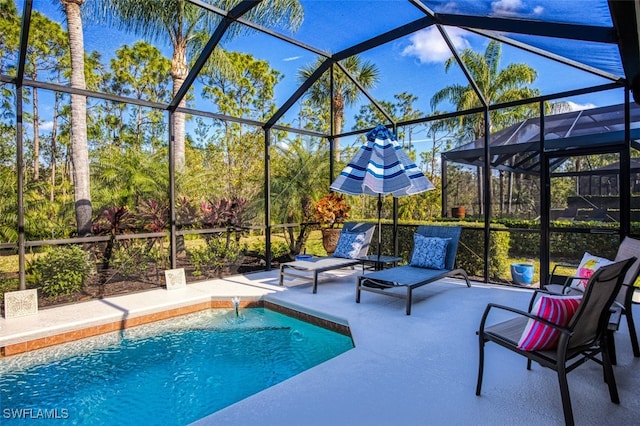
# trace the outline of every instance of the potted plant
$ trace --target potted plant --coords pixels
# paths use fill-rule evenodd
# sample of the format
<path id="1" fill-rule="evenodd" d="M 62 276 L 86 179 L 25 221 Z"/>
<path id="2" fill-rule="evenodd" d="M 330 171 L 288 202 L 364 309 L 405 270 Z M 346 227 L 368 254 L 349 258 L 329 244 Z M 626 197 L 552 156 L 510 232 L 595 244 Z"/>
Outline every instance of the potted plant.
<path id="1" fill-rule="evenodd" d="M 316 218 L 320 223 L 322 227 L 323 241 L 323 245 L 328 254 L 332 254 L 335 250 L 340 235 L 341 229 L 335 226 L 341 224 L 348 218 L 348 214 L 350 207 L 347 203 L 344 195 L 336 193 L 328 193 L 318 200 L 314 207 Z"/>
<path id="2" fill-rule="evenodd" d="M 466 212 L 466 208 L 463 206 L 456 206 L 458 207 L 453 207 L 451 210 L 453 219 L 454 218 L 465 218 Z"/>

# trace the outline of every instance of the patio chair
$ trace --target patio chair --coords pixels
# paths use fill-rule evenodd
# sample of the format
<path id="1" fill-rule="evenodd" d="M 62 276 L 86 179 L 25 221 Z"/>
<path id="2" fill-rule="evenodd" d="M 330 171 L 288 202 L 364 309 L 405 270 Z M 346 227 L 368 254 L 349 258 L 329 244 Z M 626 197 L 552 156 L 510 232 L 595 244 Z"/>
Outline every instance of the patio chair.
<path id="1" fill-rule="evenodd" d="M 412 294 L 415 289 L 446 277 L 461 277 L 466 281 L 467 287 L 471 286 L 466 272 L 459 268 L 454 268 L 455 260 L 461 232 L 461 227 L 449 226 L 425 226 L 418 227 L 414 241 L 414 245 L 410 264 L 365 274 L 358 277 L 356 293 L 356 303 L 360 303 L 361 292 L 366 291 L 403 299 L 406 299 L 406 315 L 411 315 Z M 415 243 L 421 237 L 449 240 L 443 252 L 443 262 L 439 266 L 422 263 L 422 259 L 417 259 L 421 254 Z M 396 292 L 388 290 L 401 287 L 406 289 L 405 293 Z M 426 255 L 432 255 L 431 251 Z"/>
<path id="2" fill-rule="evenodd" d="M 617 404 L 619 400 L 612 365 L 607 348 L 607 329 L 610 313 L 610 308 L 622 284 L 626 272 L 636 259 L 632 258 L 599 268 L 590 279 L 582 296 L 555 295 L 539 290 L 534 292 L 527 312 L 497 304 L 488 304 L 481 319 L 479 330 L 479 364 L 476 393 L 479 397 L 481 392 L 484 364 L 484 347 L 486 342 L 493 342 L 527 358 L 527 369 L 531 370 L 531 362 L 536 361 L 540 365 L 557 371 L 565 421 L 568 426 L 574 423 L 566 374 L 589 360 L 594 360 L 603 366 L 605 380 L 608 385 L 611 401 Z M 497 310 L 510 312 L 518 316 L 490 326 L 485 325 L 490 313 Z M 601 359 L 595 358 L 600 353 Z"/>
<path id="3" fill-rule="evenodd" d="M 369 223 L 357 223 L 349 222 L 344 224 L 341 232 L 340 239 L 346 241 L 347 234 L 358 241 L 354 241 L 348 245 L 352 251 L 347 257 L 340 257 L 345 254 L 339 252 L 342 250 L 336 250 L 333 255 L 322 257 L 312 257 L 307 259 L 284 263 L 280 265 L 279 286 L 283 286 L 284 277 L 288 276 L 305 280 L 311 281 L 313 285 L 313 294 L 317 294 L 318 279 L 318 275 L 323 272 L 354 266 L 362 262 L 360 258 L 367 255 L 376 225 Z M 338 246 L 342 245 L 339 239 Z"/>
<path id="4" fill-rule="evenodd" d="M 626 236 L 619 247 L 614 261 L 618 261 L 632 257 L 636 257 L 637 259 L 627 272 L 620 290 L 616 297 L 609 327 L 609 331 L 611 335 L 609 343 L 611 352 L 612 362 L 616 365 L 615 339 L 613 337 L 613 332 L 617 330 L 622 315 L 626 316 L 626 320 L 631 341 L 634 357 L 640 357 L 640 348 L 633 316 L 633 312 L 632 308 L 634 291 L 637 288 L 633 286 L 640 274 L 640 240 L 634 239 Z M 565 276 L 556 274 L 556 269 L 560 266 L 577 268 L 576 265 L 559 264 L 555 266 L 549 279 L 549 283 L 545 287 L 546 290 L 554 293 L 574 295 L 581 293 L 581 290 L 572 285 L 574 281 L 581 277 L 575 276 Z"/>

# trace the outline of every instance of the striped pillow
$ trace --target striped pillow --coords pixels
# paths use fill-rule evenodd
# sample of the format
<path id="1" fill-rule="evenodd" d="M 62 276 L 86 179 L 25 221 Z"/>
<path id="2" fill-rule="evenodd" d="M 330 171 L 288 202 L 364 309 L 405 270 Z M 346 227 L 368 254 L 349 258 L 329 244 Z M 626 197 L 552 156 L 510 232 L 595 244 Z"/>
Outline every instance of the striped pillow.
<path id="1" fill-rule="evenodd" d="M 562 327 L 566 327 L 575 313 L 581 301 L 582 296 L 543 295 L 537 301 L 531 313 L 547 320 Z M 529 319 L 518 343 L 518 349 L 526 351 L 547 350 L 556 348 L 560 334 L 559 331 L 540 322 L 533 319 Z"/>

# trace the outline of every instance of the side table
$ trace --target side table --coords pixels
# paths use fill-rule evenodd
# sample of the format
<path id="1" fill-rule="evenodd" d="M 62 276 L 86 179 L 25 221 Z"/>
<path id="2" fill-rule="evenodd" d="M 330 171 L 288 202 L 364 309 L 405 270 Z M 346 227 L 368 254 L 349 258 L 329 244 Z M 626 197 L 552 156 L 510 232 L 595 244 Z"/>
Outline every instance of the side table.
<path id="1" fill-rule="evenodd" d="M 389 265 L 394 266 L 403 259 L 400 257 L 387 256 L 381 255 L 382 256 L 374 255 L 370 255 L 357 258 L 363 265 L 363 273 L 366 265 L 371 265 L 376 272 L 383 269 Z"/>

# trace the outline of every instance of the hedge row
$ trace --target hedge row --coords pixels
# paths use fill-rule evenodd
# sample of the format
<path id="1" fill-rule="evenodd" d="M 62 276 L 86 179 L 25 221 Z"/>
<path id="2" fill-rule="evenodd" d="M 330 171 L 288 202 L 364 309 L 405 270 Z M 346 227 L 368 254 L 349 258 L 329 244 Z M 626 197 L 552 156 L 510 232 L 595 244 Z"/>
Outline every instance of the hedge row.
<path id="1" fill-rule="evenodd" d="M 553 259 L 576 262 L 580 260 L 585 252 L 589 252 L 593 254 L 611 259 L 615 257 L 620 241 L 618 233 L 609 234 L 605 233 L 552 232 L 550 236 L 550 255 Z M 529 221 L 506 220 L 500 222 L 505 226 L 510 229 L 511 241 L 509 253 L 513 257 L 522 257 L 539 258 L 540 235 L 538 231 L 540 224 Z M 589 231 L 592 224 L 588 222 L 557 222 L 553 224 L 557 228 L 579 227 Z M 599 223 L 597 228 L 616 230 L 617 224 L 605 224 Z M 532 232 L 519 231 L 531 228 Z"/>
<path id="2" fill-rule="evenodd" d="M 540 245 L 539 223 L 522 220 L 503 220 L 492 223 L 489 244 L 489 279 L 499 280 L 509 276 L 510 259 L 517 258 L 539 259 Z M 578 262 L 585 252 L 612 259 L 615 257 L 620 242 L 618 234 L 562 232 L 552 232 L 550 244 L 550 257 L 556 261 Z M 457 266 L 465 269 L 470 276 L 482 277 L 484 269 L 484 241 L 483 224 L 475 222 L 464 222 L 457 257 Z M 398 241 L 399 255 L 408 263 L 413 245 L 413 235 L 417 229 L 418 225 L 403 224 L 398 226 Z M 391 224 L 382 224 L 382 254 L 393 254 L 392 237 L 393 228 Z M 553 225 L 558 228 L 567 227 L 583 227 L 589 230 L 590 223 L 571 222 L 573 223 L 558 222 Z M 377 253 L 377 235 L 375 235 L 370 253 Z M 615 224 L 608 225 L 599 223 L 598 227 L 615 229 Z M 455 224 L 443 221 L 436 224 L 448 227 Z"/>
<path id="3" fill-rule="evenodd" d="M 461 234 L 457 257 L 457 266 L 463 268 L 471 276 L 482 277 L 484 269 L 484 237 L 482 224 L 466 223 Z M 509 256 L 510 236 L 508 232 L 490 232 L 490 257 L 489 274 L 490 278 L 495 280 L 503 278 L 509 272 Z M 413 244 L 413 235 L 417 229 L 418 225 L 398 225 L 398 253 L 405 263 L 409 261 Z M 382 224 L 382 254 L 390 254 L 394 252 L 392 244 L 393 226 L 388 224 Z M 371 253 L 376 253 L 377 235 L 374 235 Z M 433 223 L 437 225 L 452 226 L 445 223 Z M 502 226 L 505 230 L 508 228 Z"/>

